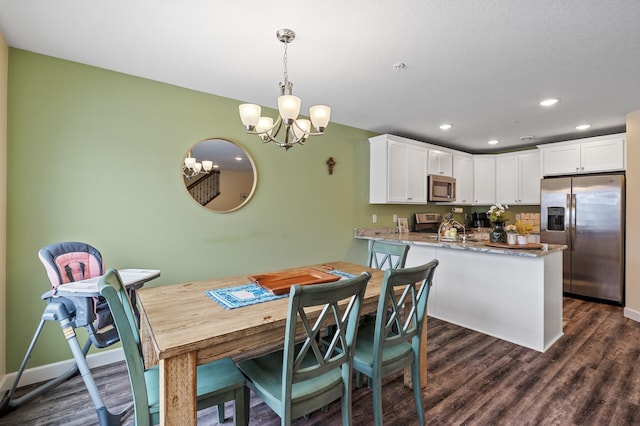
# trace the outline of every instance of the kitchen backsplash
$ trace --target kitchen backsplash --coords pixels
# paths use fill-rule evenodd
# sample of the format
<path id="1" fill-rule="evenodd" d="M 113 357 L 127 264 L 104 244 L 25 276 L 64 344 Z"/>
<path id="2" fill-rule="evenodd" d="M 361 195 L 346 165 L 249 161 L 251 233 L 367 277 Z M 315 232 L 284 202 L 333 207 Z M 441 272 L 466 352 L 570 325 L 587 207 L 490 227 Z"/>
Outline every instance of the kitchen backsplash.
<path id="1" fill-rule="evenodd" d="M 516 221 L 520 219 L 523 223 L 532 225 L 533 227 L 532 233 L 539 234 L 540 232 L 540 215 L 539 211 L 534 213 L 519 213 L 515 215 Z"/>

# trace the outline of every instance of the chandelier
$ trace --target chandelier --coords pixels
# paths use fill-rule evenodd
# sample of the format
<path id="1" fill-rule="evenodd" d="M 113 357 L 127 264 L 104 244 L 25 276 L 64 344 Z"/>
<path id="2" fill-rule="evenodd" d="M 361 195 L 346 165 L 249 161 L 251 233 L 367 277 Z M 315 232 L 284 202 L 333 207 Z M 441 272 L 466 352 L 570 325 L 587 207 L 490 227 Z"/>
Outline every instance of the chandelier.
<path id="1" fill-rule="evenodd" d="M 182 172 L 185 177 L 189 179 L 196 176 L 200 174 L 208 174 L 212 170 L 213 166 L 213 162 L 206 160 L 197 163 L 196 158 L 192 157 L 191 151 L 189 151 L 188 156 L 184 159 L 184 163 L 182 167 Z"/>
<path id="2" fill-rule="evenodd" d="M 277 31 L 276 35 L 279 41 L 284 43 L 284 53 L 283 57 L 284 71 L 284 81 L 280 82 L 280 95 L 278 99 L 278 107 L 279 115 L 275 123 L 271 117 L 261 117 L 261 106 L 254 104 L 243 104 L 239 105 L 240 118 L 245 127 L 247 133 L 258 135 L 264 143 L 273 142 L 286 151 L 296 144 L 303 145 L 309 136 L 322 135 L 330 120 L 330 107 L 323 105 L 311 106 L 309 116 L 311 120 L 298 118 L 301 102 L 300 98 L 292 95 L 292 83 L 288 81 L 287 62 L 287 47 L 295 38 L 295 32 L 289 29 L 282 29 Z M 282 129 L 282 139 L 277 140 Z M 312 124 L 316 131 L 311 131 Z"/>

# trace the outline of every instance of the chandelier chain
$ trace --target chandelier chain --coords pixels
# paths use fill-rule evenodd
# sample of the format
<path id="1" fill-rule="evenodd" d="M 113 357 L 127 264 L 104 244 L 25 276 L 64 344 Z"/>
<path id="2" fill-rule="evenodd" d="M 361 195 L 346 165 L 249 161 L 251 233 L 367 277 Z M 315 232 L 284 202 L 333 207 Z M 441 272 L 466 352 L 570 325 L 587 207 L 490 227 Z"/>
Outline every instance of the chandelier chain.
<path id="1" fill-rule="evenodd" d="M 287 82 L 288 84 L 288 71 L 287 66 L 288 54 L 287 56 L 288 50 L 287 51 L 288 46 L 288 42 L 286 40 L 284 43 L 283 68 L 284 66 L 284 80 L 285 86 Z"/>

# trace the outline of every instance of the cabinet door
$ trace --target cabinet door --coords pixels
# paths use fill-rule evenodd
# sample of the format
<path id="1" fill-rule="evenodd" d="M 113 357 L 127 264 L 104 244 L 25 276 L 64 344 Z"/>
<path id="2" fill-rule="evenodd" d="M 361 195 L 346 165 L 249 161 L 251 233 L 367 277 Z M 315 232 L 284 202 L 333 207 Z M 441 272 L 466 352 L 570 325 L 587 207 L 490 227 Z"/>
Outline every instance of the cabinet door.
<path id="1" fill-rule="evenodd" d="M 495 183 L 496 185 L 495 156 L 477 156 L 473 158 L 474 172 L 474 204 L 485 205 L 494 204 L 496 200 Z"/>
<path id="2" fill-rule="evenodd" d="M 400 202 L 405 203 L 408 199 L 408 190 L 409 146 L 405 144 L 390 141 L 388 144 L 388 163 L 387 167 L 388 173 L 388 186 L 387 201 L 392 202 Z"/>
<path id="3" fill-rule="evenodd" d="M 388 194 L 387 198 L 388 202 L 392 202 L 405 204 L 420 203 L 426 203 L 427 199 L 427 176 L 426 172 L 427 164 L 427 150 L 416 146 L 390 141 L 388 147 Z"/>
<path id="4" fill-rule="evenodd" d="M 625 170 L 624 154 L 625 156 L 624 146 L 625 138 L 614 138 L 616 139 L 588 142 L 581 144 L 581 172 L 589 173 L 592 172 Z"/>
<path id="5" fill-rule="evenodd" d="M 418 147 L 410 146 L 408 150 L 408 164 L 407 189 L 408 201 L 414 203 L 427 203 L 427 150 Z"/>
<path id="6" fill-rule="evenodd" d="M 453 169 L 453 155 L 449 153 L 443 152 L 438 150 L 428 149 L 428 173 L 435 175 L 447 176 L 452 177 Z"/>
<path id="7" fill-rule="evenodd" d="M 520 154 L 518 157 L 518 165 L 519 199 L 521 204 L 540 204 L 540 157 L 539 152 L 535 151 L 525 154 Z"/>
<path id="8" fill-rule="evenodd" d="M 453 176 L 456 180 L 456 204 L 471 204 L 473 201 L 473 182 L 474 178 L 473 173 L 473 160 L 469 157 L 458 155 L 453 155 Z"/>
<path id="9" fill-rule="evenodd" d="M 564 145 L 549 147 L 541 147 L 543 166 L 543 176 L 553 175 L 579 173 L 581 160 L 580 149 L 580 144 L 572 144 L 570 145 Z"/>
<path id="10" fill-rule="evenodd" d="M 514 204 L 520 202 L 519 191 L 518 189 L 519 185 L 518 178 L 519 174 L 518 163 L 518 155 L 513 155 L 503 156 L 499 155 L 496 159 L 496 201 L 505 204 Z"/>

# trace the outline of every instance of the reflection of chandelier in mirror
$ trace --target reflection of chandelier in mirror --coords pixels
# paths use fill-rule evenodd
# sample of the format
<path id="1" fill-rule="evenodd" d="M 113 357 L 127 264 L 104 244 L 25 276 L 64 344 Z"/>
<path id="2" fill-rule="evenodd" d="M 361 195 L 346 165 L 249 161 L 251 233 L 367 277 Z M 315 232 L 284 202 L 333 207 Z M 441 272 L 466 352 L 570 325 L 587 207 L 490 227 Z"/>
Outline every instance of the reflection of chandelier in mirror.
<path id="1" fill-rule="evenodd" d="M 214 166 L 212 161 L 205 160 L 201 162 L 197 162 L 196 158 L 192 157 L 191 151 L 189 151 L 188 156 L 184 159 L 184 163 L 182 167 L 182 172 L 185 177 L 189 179 L 198 175 L 202 173 L 207 174 L 211 171 Z"/>
<path id="2" fill-rule="evenodd" d="M 240 104 L 239 109 L 241 119 L 246 129 L 247 133 L 259 135 L 263 142 L 274 142 L 286 151 L 295 144 L 303 144 L 309 136 L 322 135 L 330 119 L 330 107 L 323 105 L 311 106 L 309 115 L 312 121 L 305 119 L 298 119 L 301 101 L 298 97 L 292 95 L 292 83 L 288 81 L 287 64 L 287 45 L 295 39 L 295 32 L 289 29 L 282 29 L 276 32 L 278 40 L 284 43 L 284 81 L 280 83 L 281 95 L 278 99 L 279 116 L 275 124 L 271 117 L 261 117 L 261 106 L 253 104 Z M 278 135 L 284 124 L 284 141 L 277 140 Z M 311 123 L 315 127 L 316 133 L 311 132 Z"/>

